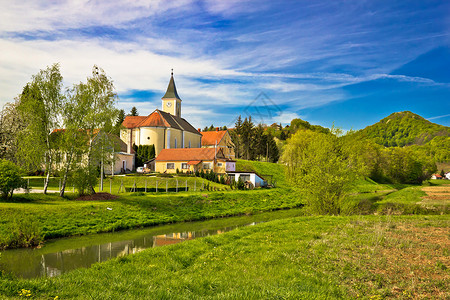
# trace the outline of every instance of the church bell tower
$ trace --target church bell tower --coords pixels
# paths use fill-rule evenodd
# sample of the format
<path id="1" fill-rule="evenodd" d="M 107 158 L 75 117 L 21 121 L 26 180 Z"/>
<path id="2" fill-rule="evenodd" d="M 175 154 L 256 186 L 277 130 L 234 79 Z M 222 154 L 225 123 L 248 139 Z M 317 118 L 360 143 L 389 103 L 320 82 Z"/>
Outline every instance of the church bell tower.
<path id="1" fill-rule="evenodd" d="M 173 76 L 173 70 L 172 68 L 171 76 L 167 90 L 165 94 L 162 98 L 162 109 L 163 111 L 171 114 L 178 117 L 181 117 L 181 101 L 182 101 L 178 95 L 175 84 Z"/>

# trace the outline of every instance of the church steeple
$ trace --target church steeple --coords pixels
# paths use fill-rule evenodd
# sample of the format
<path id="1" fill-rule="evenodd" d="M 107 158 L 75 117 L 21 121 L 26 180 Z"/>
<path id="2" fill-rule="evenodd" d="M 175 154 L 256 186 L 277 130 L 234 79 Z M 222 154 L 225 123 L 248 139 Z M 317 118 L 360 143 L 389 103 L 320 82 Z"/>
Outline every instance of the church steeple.
<path id="1" fill-rule="evenodd" d="M 177 92 L 177 91 L 173 76 L 173 69 L 172 69 L 170 81 L 165 94 L 162 98 L 163 99 L 177 99 L 181 101 L 181 100 Z"/>
<path id="2" fill-rule="evenodd" d="M 178 117 L 181 117 L 181 100 L 177 92 L 176 87 L 173 76 L 173 69 L 172 69 L 170 81 L 165 94 L 162 98 L 162 110 Z"/>

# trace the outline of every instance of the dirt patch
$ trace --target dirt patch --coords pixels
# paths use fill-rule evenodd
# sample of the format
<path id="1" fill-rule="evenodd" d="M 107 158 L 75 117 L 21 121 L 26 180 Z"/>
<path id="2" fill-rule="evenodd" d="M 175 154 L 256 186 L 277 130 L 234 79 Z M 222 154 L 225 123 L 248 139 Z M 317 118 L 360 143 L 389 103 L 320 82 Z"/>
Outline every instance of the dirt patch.
<path id="1" fill-rule="evenodd" d="M 393 297 L 418 298 L 440 298 L 445 299 L 450 295 L 446 287 L 450 280 L 450 276 L 448 270 L 450 266 L 450 257 L 447 255 L 450 248 L 450 241 L 448 233 L 448 227 L 444 228 L 436 227 L 424 227 L 418 228 L 411 224 L 405 224 L 396 228 L 396 230 L 384 232 L 387 241 L 386 245 L 377 249 L 379 257 L 384 263 L 377 265 L 372 265 L 372 271 L 376 274 L 382 275 L 389 279 L 394 286 L 391 291 Z M 433 282 L 438 282 L 443 285 L 431 287 Z"/>
<path id="2" fill-rule="evenodd" d="M 106 193 L 102 192 L 104 193 L 97 193 L 95 194 L 82 196 L 76 199 L 78 201 L 93 201 L 106 200 L 110 200 L 117 199 L 119 196 Z"/>
<path id="3" fill-rule="evenodd" d="M 450 204 L 450 185 L 446 185 L 442 186 L 435 186 L 423 187 L 422 190 L 427 194 L 423 199 L 427 202 L 431 201 L 438 202 L 442 204 Z"/>

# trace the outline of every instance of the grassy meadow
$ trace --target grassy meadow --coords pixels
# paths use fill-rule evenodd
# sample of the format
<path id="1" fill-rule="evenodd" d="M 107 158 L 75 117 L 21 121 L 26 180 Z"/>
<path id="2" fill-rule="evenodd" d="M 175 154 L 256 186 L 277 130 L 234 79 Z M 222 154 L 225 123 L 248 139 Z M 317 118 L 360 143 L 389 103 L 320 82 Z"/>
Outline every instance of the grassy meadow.
<path id="1" fill-rule="evenodd" d="M 367 178 L 354 182 L 343 210 L 343 216 L 308 216 L 294 217 L 238 229 L 220 235 L 203 238 L 165 247 L 148 249 L 140 253 L 97 264 L 88 269 L 79 269 L 57 277 L 28 280 L 18 279 L 0 272 L 0 298 L 73 299 L 161 298 L 172 299 L 210 298 L 257 299 L 263 298 L 311 299 L 358 298 L 373 299 L 396 298 L 449 298 L 449 223 L 450 185 L 448 181 L 434 180 L 426 182 L 422 185 L 379 184 Z M 237 160 L 237 170 L 254 171 L 261 175 L 271 174 L 276 188 L 239 191 L 210 181 L 210 191 L 194 191 L 191 186 L 198 188 L 207 184 L 206 180 L 191 177 L 163 178 L 144 176 L 115 176 L 110 185 L 115 198 L 102 200 L 78 199 L 70 191 L 64 199 L 56 195 L 28 194 L 15 195 L 13 201 L 0 203 L 0 249 L 28 246 L 25 240 L 38 236 L 40 242 L 46 239 L 113 231 L 184 221 L 202 220 L 263 212 L 304 206 L 303 194 L 285 180 L 283 165 Z M 178 178 L 180 186 L 180 193 L 153 192 L 117 193 L 121 184 L 128 188 L 136 184 L 137 188 L 151 187 L 152 181 L 167 182 L 169 187 L 174 187 Z M 189 191 L 185 192 L 182 188 L 187 179 Z M 57 189 L 59 182 L 55 180 L 50 186 Z M 108 178 L 103 191 L 109 192 Z"/>
<path id="2" fill-rule="evenodd" d="M 17 298 L 53 299 L 57 296 L 61 299 L 194 299 L 198 298 L 215 299 L 229 298 L 234 299 L 347 299 L 422 298 L 449 299 L 450 274 L 448 270 L 450 245 L 448 216 L 432 216 L 333 216 L 297 217 L 240 228 L 220 235 L 202 238 L 170 246 L 148 249 L 140 253 L 97 264 L 88 269 L 79 269 L 57 277 L 28 280 L 14 279 L 5 274 L 0 279 L 0 299 Z"/>

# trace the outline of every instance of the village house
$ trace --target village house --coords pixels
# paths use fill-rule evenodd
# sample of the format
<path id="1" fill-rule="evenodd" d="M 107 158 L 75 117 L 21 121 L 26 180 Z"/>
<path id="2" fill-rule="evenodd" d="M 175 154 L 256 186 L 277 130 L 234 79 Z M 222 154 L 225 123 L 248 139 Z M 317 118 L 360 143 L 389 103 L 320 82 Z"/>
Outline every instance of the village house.
<path id="1" fill-rule="evenodd" d="M 160 154 L 163 149 L 201 148 L 202 134 L 197 130 L 187 121 L 181 117 L 181 99 L 178 95 L 172 72 L 168 87 L 165 94 L 162 98 L 162 110 L 157 109 L 147 116 L 127 116 L 122 124 L 123 126 L 120 132 L 120 138 L 127 146 L 127 153 L 132 153 L 132 149 L 133 145 L 154 145 L 156 156 Z"/>
<path id="2" fill-rule="evenodd" d="M 104 146 L 103 152 L 105 152 L 109 162 L 104 164 L 104 171 L 106 175 L 111 175 L 129 172 L 134 169 L 135 155 L 133 150 L 131 148 L 131 153 L 127 153 L 127 145 L 115 135 L 96 129 L 93 135 L 92 143 L 94 147 L 99 147 L 98 144 L 103 142 Z M 61 155 L 63 153 L 58 153 L 59 156 L 54 164 L 54 169 L 60 169 L 64 168 L 66 161 L 66 157 Z M 52 133 L 52 138 L 57 139 L 59 135 L 65 134 L 66 130 L 64 129 L 55 129 Z M 86 133 L 84 136 L 86 143 L 89 143 L 88 136 Z M 83 157 L 82 164 L 86 164 L 87 160 L 87 157 Z"/>
<path id="3" fill-rule="evenodd" d="M 234 144 L 232 141 L 230 134 L 228 130 L 220 130 L 217 127 L 215 131 L 205 131 L 201 132 L 202 136 L 202 148 L 218 148 L 222 149 L 224 154 L 226 158 L 231 159 L 235 159 Z"/>
<path id="4" fill-rule="evenodd" d="M 433 174 L 431 177 L 431 179 L 443 179 L 443 177 L 439 174 L 435 173 L 437 174 Z"/>
<path id="5" fill-rule="evenodd" d="M 235 171 L 231 171 L 231 170 L 227 172 L 228 177 L 231 181 L 235 180 L 234 181 L 238 182 L 239 178 L 242 182 L 246 183 L 250 183 L 252 184 L 251 188 L 256 187 L 266 187 L 268 184 L 266 180 L 260 175 L 255 172 Z"/>
<path id="6" fill-rule="evenodd" d="M 206 171 L 213 171 L 219 174 L 224 174 L 228 171 L 235 171 L 235 161 L 227 159 L 224 154 L 222 149 L 218 148 L 191 148 L 189 149 L 163 149 L 155 160 L 155 171 L 162 173 L 176 173 L 178 171 L 186 173 L 187 172 L 194 172 L 203 170 Z"/>

